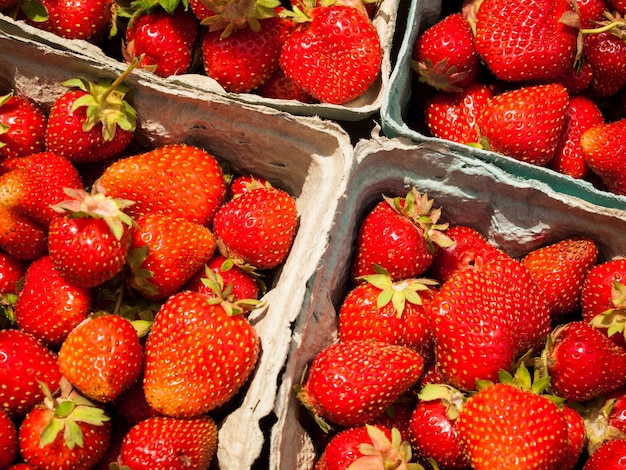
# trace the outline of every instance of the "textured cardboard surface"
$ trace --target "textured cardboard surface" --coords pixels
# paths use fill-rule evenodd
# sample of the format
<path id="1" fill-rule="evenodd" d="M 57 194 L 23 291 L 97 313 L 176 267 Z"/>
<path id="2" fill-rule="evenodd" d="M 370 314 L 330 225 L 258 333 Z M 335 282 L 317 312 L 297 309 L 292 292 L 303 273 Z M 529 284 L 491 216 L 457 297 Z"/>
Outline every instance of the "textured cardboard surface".
<path id="1" fill-rule="evenodd" d="M 316 118 L 300 118 L 269 108 L 261 108 L 232 100 L 226 97 L 183 89 L 163 88 L 153 83 L 145 73 L 134 72 L 126 82 L 133 88 L 132 103 L 138 113 L 138 127 L 134 145 L 141 150 L 172 143 L 187 143 L 202 147 L 220 159 L 228 162 L 235 173 L 242 174 L 251 173 L 268 179 L 297 198 L 299 226 L 290 255 L 269 286 L 271 290 L 265 295 L 266 307 L 253 312 L 250 317 L 261 339 L 262 353 L 255 372 L 236 408 L 220 424 L 217 458 L 220 467 L 234 470 L 250 468 L 261 452 L 265 437 L 261 422 L 273 409 L 279 376 L 286 358 L 291 338 L 291 327 L 300 311 L 308 280 L 317 268 L 321 256 L 329 240 L 328 234 L 339 195 L 343 193 L 353 150 L 348 135 L 336 124 Z M 90 79 L 117 76 L 125 67 L 113 61 L 91 59 L 76 53 L 57 50 L 46 45 L 0 32 L 0 89 L 4 94 L 12 89 L 31 98 L 46 111 L 55 99 L 67 90 L 60 82 L 78 76 Z"/>
<path id="2" fill-rule="evenodd" d="M 294 100 L 280 100 L 264 98 L 251 93 L 228 93 L 214 80 L 205 75 L 197 74 L 187 74 L 165 78 L 150 74 L 146 78 L 163 87 L 173 85 L 191 91 L 209 92 L 228 97 L 246 104 L 268 107 L 303 116 L 316 116 L 328 119 L 350 121 L 361 121 L 380 111 L 383 99 L 384 91 L 388 85 L 392 67 L 391 62 L 391 48 L 396 25 L 399 0 L 382 0 L 373 21 L 380 37 L 383 50 L 383 58 L 380 77 L 364 95 L 345 105 L 317 104 L 304 104 Z M 96 60 L 108 60 L 100 48 L 83 40 L 67 40 L 53 34 L 35 28 L 21 21 L 15 21 L 5 15 L 0 14 L 0 30 L 8 34 L 39 42 L 60 50 L 74 52 Z"/>
<path id="3" fill-rule="evenodd" d="M 278 420 L 272 431 L 271 442 L 272 448 L 270 469 L 274 470 L 311 469 L 316 457 L 314 425 L 291 389 L 300 379 L 305 368 L 322 348 L 336 341 L 336 324 L 337 312 L 350 286 L 349 272 L 353 249 L 359 224 L 368 211 L 381 199 L 381 195 L 403 196 L 414 186 L 435 201 L 434 207 L 443 207 L 441 222 L 470 225 L 485 234 L 489 240 L 515 256 L 521 256 L 531 249 L 573 235 L 588 235 L 598 243 L 603 259 L 626 255 L 626 211 L 597 206 L 580 199 L 558 193 L 545 184 L 515 177 L 486 162 L 451 153 L 446 146 L 434 142 L 415 143 L 407 139 L 374 139 L 360 142 L 355 149 L 355 163 L 349 177 L 346 192 L 340 201 L 332 230 L 333 235 L 319 270 L 310 282 L 302 312 L 295 327 L 289 356 L 277 398 L 276 413 Z"/>
<path id="4" fill-rule="evenodd" d="M 428 142 L 445 144 L 452 152 L 489 162 L 518 177 L 544 183 L 557 191 L 609 207 L 626 209 L 626 197 L 595 189 L 589 182 L 578 180 L 549 169 L 532 165 L 492 152 L 476 149 L 465 145 L 428 136 L 412 129 L 407 123 L 407 116 L 410 111 L 412 90 L 413 71 L 410 65 L 410 60 L 413 44 L 421 32 L 440 18 L 443 0 L 411 0 L 405 34 L 400 44 L 397 59 L 391 74 L 390 83 L 386 89 L 380 112 L 383 132 L 388 137 L 405 136 L 416 142 Z"/>

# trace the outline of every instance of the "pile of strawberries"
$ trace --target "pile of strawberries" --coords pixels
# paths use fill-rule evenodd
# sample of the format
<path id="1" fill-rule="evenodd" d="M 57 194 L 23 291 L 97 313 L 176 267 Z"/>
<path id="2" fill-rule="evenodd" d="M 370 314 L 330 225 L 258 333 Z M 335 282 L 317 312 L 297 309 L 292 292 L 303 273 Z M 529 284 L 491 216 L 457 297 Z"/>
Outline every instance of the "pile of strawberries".
<path id="1" fill-rule="evenodd" d="M 310 363 L 296 391 L 310 425 L 319 453 L 315 470 L 339 470 L 362 468 L 449 469 L 622 469 L 626 460 L 626 353 L 625 329 L 626 257 L 603 259 L 596 241 L 586 236 L 566 237 L 532 249 L 518 258 L 509 255 L 471 226 L 446 224 L 434 201 L 414 188 L 403 197 L 383 197 L 365 216 L 358 227 L 350 277 L 352 286 L 337 310 L 337 341 L 321 350 Z"/>
<path id="2" fill-rule="evenodd" d="M 626 141 L 626 5 L 622 0 L 466 0 L 445 12 L 441 19 L 420 32 L 413 45 L 411 63 L 417 77 L 414 95 L 420 114 L 411 119 L 411 127 L 432 136 L 492 151 L 535 165 L 544 166 L 577 179 L 586 179 L 601 189 L 622 195 L 626 193 L 626 175 L 624 161 Z"/>
<path id="3" fill-rule="evenodd" d="M 137 116 L 126 97 L 125 76 L 93 83 L 80 79 L 66 81 L 67 89 L 45 114 L 26 97 L 10 92 L 0 102 L 0 468 L 64 469 L 121 468 L 146 469 L 209 468 L 217 447 L 217 421 L 234 408 L 258 362 L 263 342 L 247 317 L 253 309 L 264 308 L 265 283 L 288 256 L 299 220 L 294 197 L 257 175 L 231 175 L 225 162 L 201 148 L 181 143 L 144 150 L 133 150 Z"/>
<path id="4" fill-rule="evenodd" d="M 268 98 L 297 100 L 308 103 L 344 104 L 364 94 L 380 75 L 382 51 L 379 35 L 371 20 L 375 12 L 375 0 L 366 4 L 360 0 L 342 0 L 331 2 L 317 2 L 313 0 L 295 0 L 285 6 L 278 0 L 79 0 L 71 2 L 60 2 L 56 0 L 1 0 L 0 12 L 25 21 L 31 25 L 69 39 L 83 39 L 100 45 L 110 56 L 128 63 L 141 56 L 140 66 L 162 77 L 188 73 L 203 73 L 216 80 L 228 93 L 256 93 Z"/>

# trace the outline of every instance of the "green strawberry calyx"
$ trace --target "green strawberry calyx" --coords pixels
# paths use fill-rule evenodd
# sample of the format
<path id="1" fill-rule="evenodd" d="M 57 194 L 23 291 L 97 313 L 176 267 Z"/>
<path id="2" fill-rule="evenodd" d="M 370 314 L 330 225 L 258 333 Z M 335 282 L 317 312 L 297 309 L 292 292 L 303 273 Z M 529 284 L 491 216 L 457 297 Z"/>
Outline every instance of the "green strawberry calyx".
<path id="1" fill-rule="evenodd" d="M 590 322 L 595 328 L 607 329 L 607 336 L 610 337 L 615 333 L 623 334 L 626 338 L 626 285 L 623 284 L 616 280 L 613 280 L 611 296 L 611 300 L 613 307 L 595 316 Z"/>
<path id="2" fill-rule="evenodd" d="M 205 271 L 205 275 L 202 279 L 202 283 L 212 291 L 215 297 L 210 299 L 208 303 L 215 304 L 219 304 L 229 316 L 238 315 L 250 310 L 264 306 L 264 302 L 257 299 L 236 299 L 232 292 L 233 286 L 231 282 L 225 287 L 222 276 L 218 273 L 207 267 Z"/>
<path id="3" fill-rule="evenodd" d="M 442 384 L 428 383 L 422 387 L 418 394 L 419 401 L 429 401 L 440 400 L 446 407 L 446 414 L 449 419 L 453 421 L 457 419 L 462 408 L 466 401 L 468 396 L 461 391 L 447 384 Z"/>
<path id="4" fill-rule="evenodd" d="M 410 443 L 402 440 L 399 430 L 396 428 L 391 429 L 392 438 L 390 441 L 384 432 L 375 426 L 366 423 L 367 432 L 372 444 L 362 443 L 358 445 L 358 449 L 362 456 L 356 459 L 348 468 L 348 470 L 365 470 L 375 468 L 379 468 L 403 470 L 425 470 L 422 465 L 415 463 L 410 463 L 412 456 Z"/>
<path id="5" fill-rule="evenodd" d="M 249 27 L 252 31 L 258 32 L 260 29 L 260 20 L 277 16 L 276 9 L 282 4 L 277 0 L 201 0 L 199 1 L 216 14 L 202 20 L 201 24 L 206 25 L 210 31 L 222 31 L 221 37 L 226 38 L 236 29 L 245 27 Z"/>

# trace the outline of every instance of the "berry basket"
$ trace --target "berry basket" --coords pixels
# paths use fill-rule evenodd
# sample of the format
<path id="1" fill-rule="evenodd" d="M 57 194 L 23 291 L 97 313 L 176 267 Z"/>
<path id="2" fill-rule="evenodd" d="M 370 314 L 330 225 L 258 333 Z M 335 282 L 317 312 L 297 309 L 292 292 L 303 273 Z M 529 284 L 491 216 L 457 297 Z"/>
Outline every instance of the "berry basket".
<path id="1" fill-rule="evenodd" d="M 360 141 L 355 148 L 355 164 L 348 180 L 346 193 L 341 198 L 332 231 L 333 236 L 319 269 L 309 283 L 302 312 L 296 323 L 290 351 L 276 403 L 277 422 L 272 431 L 270 468 L 274 470 L 311 469 L 320 454 L 325 436 L 295 395 L 293 387 L 299 383 L 308 366 L 317 353 L 337 340 L 337 312 L 351 285 L 350 269 L 359 223 L 384 194 L 391 197 L 404 196 L 413 187 L 435 201 L 433 208 L 442 207 L 441 222 L 468 225 L 480 231 L 492 242 L 514 256 L 521 256 L 529 250 L 570 235 L 587 235 L 598 243 L 601 258 L 608 260 L 626 254 L 626 241 L 622 235 L 626 227 L 626 213 L 616 209 L 597 206 L 584 200 L 557 192 L 545 183 L 516 177 L 487 162 L 453 152 L 443 143 L 431 141 L 418 143 L 405 139 L 383 137 Z"/>
<path id="2" fill-rule="evenodd" d="M 133 149 L 138 151 L 172 143 L 186 143 L 203 148 L 228 165 L 232 173 L 259 175 L 295 197 L 299 218 L 299 226 L 288 260 L 268 278 L 264 306 L 252 312 L 250 317 L 261 340 L 261 355 L 254 373 L 234 403 L 228 405 L 219 425 L 217 464 L 220 468 L 249 469 L 261 453 L 268 430 L 263 428 L 262 421 L 272 411 L 280 372 L 285 361 L 291 337 L 291 326 L 297 315 L 305 294 L 306 284 L 319 264 L 319 259 L 329 239 L 329 231 L 335 207 L 344 187 L 353 149 L 348 135 L 335 123 L 311 117 L 298 118 L 280 111 L 233 100 L 229 97 L 160 83 L 143 72 L 130 74 L 126 82 L 133 91 L 131 101 L 137 112 L 138 124 Z M 47 111 L 56 97 L 67 90 L 60 82 L 79 76 L 91 80 L 101 77 L 117 76 L 125 69 L 121 63 L 101 57 L 89 57 L 70 50 L 62 50 L 19 36 L 13 36 L 5 32 L 0 33 L 0 47 L 4 51 L 0 59 L 0 86 L 5 94 L 11 91 L 30 97 L 42 110 Z"/>
<path id="3" fill-rule="evenodd" d="M 626 198 L 597 188 L 592 183 L 561 174 L 551 169 L 530 164 L 493 152 L 480 149 L 454 142 L 433 137 L 423 130 L 422 117 L 423 111 L 417 103 L 420 102 L 415 85 L 417 79 L 410 62 L 414 42 L 425 29 L 434 24 L 447 13 L 461 11 L 460 2 L 445 3 L 440 0 L 412 0 L 409 9 L 405 33 L 399 45 L 398 54 L 384 98 L 380 113 L 383 132 L 387 137 L 405 136 L 416 142 L 428 142 L 444 144 L 451 152 L 471 157 L 491 163 L 517 177 L 543 183 L 562 193 L 590 201 L 595 204 L 622 209 L 626 208 Z"/>
<path id="4" fill-rule="evenodd" d="M 381 0 L 372 21 L 379 35 L 383 52 L 381 72 L 378 78 L 366 92 L 358 98 L 344 105 L 339 105 L 319 103 L 307 104 L 294 100 L 282 100 L 262 97 L 253 93 L 238 93 L 226 92 L 216 81 L 202 73 L 190 73 L 163 78 L 151 73 L 145 75 L 145 79 L 161 87 L 179 87 L 194 92 L 206 92 L 228 97 L 249 105 L 268 107 L 303 116 L 316 116 L 328 119 L 343 121 L 361 121 L 379 112 L 382 104 L 384 91 L 388 85 L 392 67 L 391 50 L 398 17 L 399 0 Z M 27 39 L 43 43 L 61 51 L 72 51 L 98 61 L 106 60 L 106 54 L 100 46 L 78 39 L 67 40 L 48 32 L 33 27 L 21 20 L 14 20 L 10 17 L 0 13 L 0 32 L 20 36 Z M 119 51 L 109 52 L 111 56 L 115 53 L 119 55 Z"/>

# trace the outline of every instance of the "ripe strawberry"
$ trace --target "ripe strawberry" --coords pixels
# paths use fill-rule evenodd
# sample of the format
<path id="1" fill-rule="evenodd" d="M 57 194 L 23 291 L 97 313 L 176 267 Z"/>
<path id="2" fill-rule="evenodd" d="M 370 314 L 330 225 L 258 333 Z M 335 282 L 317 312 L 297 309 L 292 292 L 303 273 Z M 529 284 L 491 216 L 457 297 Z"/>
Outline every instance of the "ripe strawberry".
<path id="1" fill-rule="evenodd" d="M 470 22 L 458 11 L 446 16 L 420 34 L 413 45 L 411 57 L 411 66 L 418 75 L 420 80 L 444 92 L 459 92 L 475 80 L 478 74 L 480 66 L 479 57 L 474 46 L 474 36 Z"/>
<path id="2" fill-rule="evenodd" d="M 595 34 L 588 34 L 584 36 L 584 58 L 590 65 L 593 77 L 590 85 L 589 92 L 592 96 L 601 97 L 607 97 L 615 95 L 626 83 L 626 44 L 623 39 L 611 32 L 602 32 Z"/>
<path id="3" fill-rule="evenodd" d="M 551 334 L 543 354 L 543 361 L 547 368 L 547 372 L 551 378 L 551 387 L 556 395 L 572 401 L 585 401 L 615 390 L 626 384 L 626 351 L 609 340 L 605 335 L 590 324 L 583 321 L 574 321 L 561 326 L 554 330 Z"/>
<path id="4" fill-rule="evenodd" d="M 264 83 L 274 72 L 279 66 L 279 59 L 283 45 L 295 27 L 294 22 L 275 16 L 258 20 L 258 29 L 253 29 L 247 25 L 230 31 L 217 29 L 208 31 L 204 34 L 201 45 L 204 68 L 207 75 L 217 81 L 226 91 L 235 93 L 250 92 Z"/>
<path id="5" fill-rule="evenodd" d="M 591 66 L 587 61 L 583 60 L 578 66 L 568 69 L 565 74 L 558 78 L 556 81 L 564 86 L 568 91 L 571 97 L 572 96 L 583 93 L 587 91 L 593 78 L 593 72 Z"/>
<path id="6" fill-rule="evenodd" d="M 254 329 L 247 319 L 233 310 L 232 305 L 228 305 L 201 293 L 183 291 L 169 297 L 159 311 L 149 333 L 145 347 L 144 390 L 148 403 L 162 414 L 175 417 L 192 417 L 205 413 L 227 402 L 241 389 L 254 369 L 259 353 L 259 339 Z"/>
<path id="7" fill-rule="evenodd" d="M 560 321 L 568 314 L 572 313 L 580 308 L 580 300 L 583 283 L 588 272 L 596 263 L 599 251 L 595 242 L 588 238 L 567 238 L 554 243 L 534 249 L 522 258 L 521 262 L 528 268 L 533 279 L 542 290 L 547 301 L 552 319 Z"/>
<path id="8" fill-rule="evenodd" d="M 570 99 L 567 90 L 562 85 L 554 83 L 549 85 L 529 86 L 522 87 L 496 95 L 484 107 L 478 119 L 478 126 L 488 148 L 494 151 L 516 159 L 540 166 L 547 164 L 554 156 L 564 125 Z"/>
<path id="9" fill-rule="evenodd" d="M 114 400 L 113 405 L 117 413 L 123 418 L 125 422 L 131 426 L 145 420 L 159 415 L 159 413 L 149 405 L 145 397 L 143 386 L 143 376 L 140 376 L 131 386 L 126 389 Z"/>
<path id="10" fill-rule="evenodd" d="M 160 8 L 141 12 L 131 19 L 125 31 L 125 44 L 122 51 L 126 63 L 132 63 L 136 58 L 140 58 L 139 67 L 152 71 L 160 77 L 165 77 L 187 73 L 192 63 L 194 45 L 198 31 L 199 21 L 193 13 L 180 6 L 169 12 Z"/>
<path id="11" fill-rule="evenodd" d="M 626 469 L 626 438 L 623 438 L 606 441 L 591 455 L 582 468 L 584 470 L 605 470 L 609 469 L 614 470 L 622 470 Z"/>
<path id="12" fill-rule="evenodd" d="M 548 166 L 553 169 L 563 174 L 569 175 L 575 178 L 585 178 L 588 173 L 588 168 L 584 160 L 583 151 L 580 143 L 580 139 L 583 132 L 589 128 L 596 125 L 602 124 L 604 120 L 602 113 L 595 102 L 589 98 L 581 95 L 582 96 L 572 96 L 567 113 L 565 125 L 553 158 L 549 162 Z"/>
<path id="13" fill-rule="evenodd" d="M 120 457 L 120 464 L 136 470 L 181 470 L 185 468 L 208 469 L 217 448 L 217 427 L 214 421 L 205 415 L 188 419 L 184 419 L 160 416 L 150 418 L 133 426 L 123 439 Z"/>
<path id="14" fill-rule="evenodd" d="M 346 429 L 333 436 L 326 446 L 316 465 L 314 470 L 346 470 L 350 468 L 410 468 L 411 454 L 410 444 L 402 439 L 398 430 L 366 424 L 362 426 Z"/>
<path id="15" fill-rule="evenodd" d="M 328 429 L 329 425 L 326 421 L 346 427 L 362 425 L 377 417 L 403 393 L 416 383 L 423 371 L 423 358 L 416 352 L 402 346 L 386 344 L 374 341 L 361 340 L 341 342 L 328 346 L 318 353 L 310 365 L 305 382 L 298 387 L 298 398 L 312 414 L 323 429 Z"/>
<path id="16" fill-rule="evenodd" d="M 431 303 L 431 321 L 435 342 L 437 365 L 447 383 L 462 390 L 476 390 L 476 380 L 496 380 L 500 369 L 509 370 L 520 356 L 543 345 L 550 329 L 550 313 L 541 289 L 535 284 L 528 269 L 519 262 L 511 258 L 501 258 L 491 262 L 481 270 L 466 269 L 455 272 L 441 287 Z"/>
<path id="17" fill-rule="evenodd" d="M 136 130 L 136 112 L 127 100 L 127 93 L 131 90 L 122 83 L 138 63 L 134 62 L 116 80 L 101 79 L 95 84 L 83 78 L 72 79 L 62 83 L 70 89 L 55 100 L 49 113 L 45 135 L 46 150 L 66 156 L 72 162 L 80 163 L 102 161 L 118 155 L 130 144 Z"/>
<path id="18" fill-rule="evenodd" d="M 442 92 L 435 95 L 427 101 L 424 112 L 427 126 L 432 135 L 436 137 L 464 144 L 474 143 L 478 142 L 480 137 L 476 119 L 493 96 L 490 88 L 483 84 L 477 82 L 469 85 L 463 90 L 455 93 Z"/>
<path id="19" fill-rule="evenodd" d="M 60 470 L 87 470 L 94 467 L 105 452 L 110 442 L 111 424 L 103 409 L 95 406 L 75 391 L 66 380 L 61 380 L 61 396 L 53 396 L 49 389 L 44 389 L 45 398 L 44 402 L 34 407 L 25 417 L 20 426 L 18 434 L 20 453 L 25 462 L 37 468 L 54 468 Z"/>
<path id="20" fill-rule="evenodd" d="M 444 235 L 448 225 L 439 223 L 442 208 L 432 209 L 435 200 L 429 199 L 427 194 L 421 194 L 413 187 L 404 198 L 398 197 L 393 199 L 385 196 L 365 217 L 358 230 L 355 257 L 352 264 L 352 279 L 375 272 L 373 265 L 379 265 L 389 273 L 394 281 L 418 277 L 425 272 L 432 263 L 437 249 L 441 246 L 450 246 L 450 240 Z"/>
<path id="21" fill-rule="evenodd" d="M 580 413 L 570 406 L 565 405 L 561 407 L 561 409 L 567 424 L 568 432 L 568 455 L 562 463 L 562 468 L 566 470 L 571 470 L 575 468 L 587 443 L 587 435 L 585 427 L 585 422 Z"/>
<path id="22" fill-rule="evenodd" d="M 177 292 L 212 257 L 216 247 L 213 233 L 205 226 L 176 217 L 154 213 L 140 216 L 135 219 L 138 227 L 132 231 L 132 238 L 129 259 L 132 275 L 131 285 L 143 296 L 150 299 L 164 299 Z"/>
<path id="23" fill-rule="evenodd" d="M 224 199 L 226 190 L 226 185 L 223 172 L 216 159 L 211 154 L 197 147 L 181 144 L 176 144 L 156 148 L 147 152 L 120 159 L 106 168 L 100 178 L 100 182 L 109 197 L 127 199 L 136 202 L 126 211 L 132 218 L 150 212 L 155 212 L 178 217 L 200 224 L 210 226 L 214 216 Z M 170 194 L 176 194 L 177 198 L 172 198 Z"/>
<path id="24" fill-rule="evenodd" d="M 385 427 L 388 429 L 396 428 L 400 433 L 401 441 L 409 441 L 411 432 L 410 431 L 410 420 L 415 404 L 411 398 L 406 400 L 399 400 L 391 405 L 389 408 L 370 423 L 371 424 L 378 427 Z"/>
<path id="25" fill-rule="evenodd" d="M 590 28 L 597 27 L 599 22 L 605 20 L 604 12 L 610 9 L 606 0 L 577 0 L 576 5 L 577 3 L 578 12 L 580 16 L 581 26 L 584 28 Z"/>
<path id="26" fill-rule="evenodd" d="M 623 1 L 625 0 L 607 0 L 608 4 L 609 5 L 618 12 L 622 15 L 626 15 L 626 2 Z"/>
<path id="27" fill-rule="evenodd" d="M 0 365 L 0 381 L 3 385 L 0 389 L 0 405 L 7 414 L 12 417 L 22 416 L 35 405 L 43 400 L 43 393 L 38 382 L 46 383 L 52 389 L 57 389 L 61 377 L 56 356 L 31 335 L 20 330 L 0 330 L 0 356 L 4 358 Z"/>
<path id="28" fill-rule="evenodd" d="M 6 158 L 23 157 L 35 153 L 43 152 L 45 148 L 44 139 L 46 118 L 42 111 L 26 98 L 12 92 L 0 97 L 0 158 Z"/>
<path id="29" fill-rule="evenodd" d="M 18 291 L 18 283 L 24 275 L 28 266 L 26 262 L 15 258 L 8 254 L 0 252 L 0 296 L 8 294 L 16 294 Z"/>
<path id="30" fill-rule="evenodd" d="M 294 100 L 304 103 L 316 103 L 315 99 L 295 85 L 291 79 L 287 78 L 283 70 L 279 66 L 267 79 L 266 81 L 256 88 L 255 92 L 260 96 L 271 99 Z"/>
<path id="31" fill-rule="evenodd" d="M 495 76 L 501 80 L 517 82 L 548 82 L 556 80 L 575 64 L 577 30 L 566 23 L 577 19 L 568 0 L 485 0 L 480 5 L 476 14 L 475 37 L 475 48 Z M 547 96 L 541 103 L 546 104 L 551 101 Z M 569 17 L 563 17 L 567 13 Z"/>
<path id="32" fill-rule="evenodd" d="M 487 385 L 469 398 L 461 408 L 456 424 L 462 446 L 474 470 L 482 470 L 492 468 L 528 468 L 549 470 L 557 468 L 568 456 L 568 426 L 565 418 L 559 407 L 547 397 L 539 394 L 529 385 L 505 382 Z"/>
<path id="33" fill-rule="evenodd" d="M 106 314 L 92 316 L 76 327 L 62 344 L 58 354 L 58 362 L 61 373 L 87 398 L 101 402 L 111 402 L 135 382 L 141 373 L 143 364 L 143 350 L 137 332 L 129 320 L 117 315 Z"/>
<path id="34" fill-rule="evenodd" d="M 48 252 L 55 267 L 62 277 L 75 286 L 89 288 L 97 286 L 112 278 L 121 271 L 125 264 L 131 238 L 129 228 L 133 223 L 130 217 L 124 213 L 123 209 L 131 205 L 132 201 L 108 198 L 96 181 L 90 194 L 83 190 L 66 190 L 67 195 L 71 198 L 52 207 L 64 216 L 54 219 L 50 224 L 48 232 Z"/>
<path id="35" fill-rule="evenodd" d="M 216 14 L 213 10 L 209 8 L 203 0 L 189 0 L 189 5 L 192 11 L 197 18 L 201 23 L 207 19 L 215 15 Z"/>
<path id="36" fill-rule="evenodd" d="M 55 348 L 61 345 L 71 331 L 89 315 L 92 306 L 93 294 L 89 289 L 73 285 L 64 279 L 55 268 L 49 255 L 45 255 L 30 263 L 25 274 L 23 287 L 19 293 L 15 305 L 14 315 L 19 328 L 31 334 L 44 344 Z"/>
<path id="37" fill-rule="evenodd" d="M 5 469 L 9 467 L 14 461 L 17 455 L 18 447 L 17 430 L 15 425 L 11 419 L 1 407 L 0 410 L 0 468 Z"/>
<path id="38" fill-rule="evenodd" d="M 595 125 L 584 131 L 580 138 L 580 142 L 585 162 L 589 167 L 602 181 L 610 191 L 620 195 L 626 195 L 626 173 L 623 155 L 626 155 L 626 117 L 617 121 Z"/>
<path id="39" fill-rule="evenodd" d="M 320 102 L 334 104 L 343 104 L 355 99 L 365 93 L 379 76 L 382 62 L 382 50 L 377 30 L 367 15 L 359 9 L 348 6 L 334 5 L 314 8 L 307 12 L 309 20 L 299 24 L 284 45 L 280 58 L 280 65 L 286 74 L 295 84 Z"/>
<path id="40" fill-rule="evenodd" d="M 263 187 L 234 197 L 220 208 L 215 217 L 213 227 L 220 253 L 224 256 L 255 267 L 259 269 L 271 269 L 276 267 L 284 261 L 288 255 L 294 240 L 298 216 L 295 198 L 284 191 L 273 187 Z"/>

